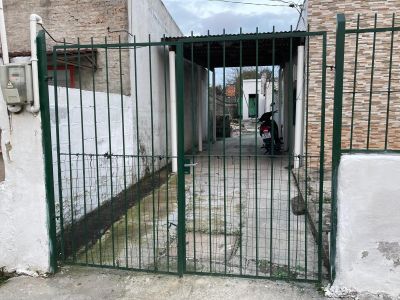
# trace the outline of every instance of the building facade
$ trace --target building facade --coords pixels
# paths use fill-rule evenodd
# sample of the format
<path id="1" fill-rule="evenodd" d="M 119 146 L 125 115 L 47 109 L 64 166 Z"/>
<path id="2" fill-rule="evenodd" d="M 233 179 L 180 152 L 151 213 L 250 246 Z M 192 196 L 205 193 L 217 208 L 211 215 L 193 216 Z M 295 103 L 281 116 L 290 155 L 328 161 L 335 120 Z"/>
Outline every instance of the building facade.
<path id="1" fill-rule="evenodd" d="M 391 31 L 376 33 L 374 46 L 374 33 L 346 34 L 345 48 L 343 108 L 342 148 L 365 149 L 381 149 L 385 147 L 386 124 L 388 124 L 387 137 L 387 149 L 395 150 L 400 148 L 400 103 L 396 101 L 398 97 L 400 72 L 398 68 L 400 57 L 396 54 L 400 50 L 399 35 L 397 31 L 393 33 L 393 43 L 392 68 L 390 73 Z M 365 0 L 347 1 L 322 1 L 306 0 L 303 13 L 299 18 L 298 29 L 314 31 L 327 31 L 327 48 L 326 57 L 327 61 L 326 94 L 326 150 L 329 159 L 332 147 L 334 89 L 336 37 L 337 13 L 343 13 L 346 17 L 346 29 L 385 27 L 397 26 L 398 21 L 392 17 L 399 11 L 400 0 L 378 1 Z M 309 45 L 306 50 L 306 57 L 308 49 L 309 85 L 308 92 L 309 114 L 309 134 L 308 143 L 310 151 L 317 153 L 321 136 L 319 122 L 321 107 L 321 71 L 322 43 L 321 38 L 310 38 Z M 377 17 L 375 25 L 375 12 Z M 368 130 L 370 133 L 368 142 Z"/>

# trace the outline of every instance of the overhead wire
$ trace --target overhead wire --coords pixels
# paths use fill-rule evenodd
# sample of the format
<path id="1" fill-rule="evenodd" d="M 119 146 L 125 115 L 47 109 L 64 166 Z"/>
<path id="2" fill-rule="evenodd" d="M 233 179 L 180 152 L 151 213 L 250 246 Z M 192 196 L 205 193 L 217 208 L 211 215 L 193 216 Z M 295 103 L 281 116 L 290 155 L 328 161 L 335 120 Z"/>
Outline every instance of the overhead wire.
<path id="1" fill-rule="evenodd" d="M 279 7 L 287 7 L 288 5 L 295 4 L 295 3 L 283 0 L 268 0 L 272 2 L 278 2 L 283 4 L 273 4 L 263 3 L 247 2 L 243 1 L 227 0 L 209 0 L 207 1 L 216 2 L 222 2 L 236 4 L 252 5 L 259 6 Z"/>

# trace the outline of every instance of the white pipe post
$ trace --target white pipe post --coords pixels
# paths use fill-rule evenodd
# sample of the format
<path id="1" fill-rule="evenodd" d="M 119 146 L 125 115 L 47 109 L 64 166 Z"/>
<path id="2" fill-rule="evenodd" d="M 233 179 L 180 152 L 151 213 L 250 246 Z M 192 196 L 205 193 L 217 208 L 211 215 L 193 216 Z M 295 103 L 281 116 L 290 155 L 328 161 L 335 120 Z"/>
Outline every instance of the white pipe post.
<path id="1" fill-rule="evenodd" d="M 3 60 L 3 64 L 9 64 L 9 54 L 7 41 L 7 37 L 5 25 L 4 11 L 3 8 L 3 2 L 4 1 L 0 0 L 0 32 L 1 44 Z"/>
<path id="2" fill-rule="evenodd" d="M 32 77 L 33 89 L 33 105 L 27 108 L 28 111 L 32 113 L 38 113 L 40 109 L 39 90 L 38 73 L 38 69 L 37 46 L 36 39 L 37 31 L 37 27 L 36 29 L 37 24 L 42 24 L 42 18 L 35 14 L 30 14 L 30 32 L 31 54 Z"/>
<path id="3" fill-rule="evenodd" d="M 304 88 L 303 90 L 304 82 L 304 46 L 298 46 L 297 53 L 297 69 L 296 102 L 296 107 L 295 130 L 295 141 L 294 150 L 295 158 L 294 163 L 295 163 L 294 167 L 299 169 L 301 158 L 298 156 L 301 156 L 303 152 L 303 120 L 304 110 L 303 105 L 304 99 Z"/>
<path id="4" fill-rule="evenodd" d="M 178 154 L 177 151 L 178 147 L 177 140 L 177 114 L 176 91 L 176 80 L 175 51 L 169 51 L 169 67 L 170 99 L 170 108 L 171 114 L 170 112 L 171 132 L 171 144 L 172 166 L 172 172 L 177 174 L 178 168 L 178 162 L 177 158 Z"/>
<path id="5" fill-rule="evenodd" d="M 5 26 L 5 22 L 3 5 L 3 1 L 1 0 L 0 1 L 0 35 L 2 52 L 3 64 L 5 65 L 10 63 L 9 56 L 9 52 L 8 47 L 6 30 Z M 13 113 L 17 113 L 21 111 L 22 107 L 17 105 L 7 105 L 8 111 L 9 111 Z M 4 99 L 2 95 L 0 99 Z M 0 105 L 3 105 L 3 101 L 2 104 Z"/>
<path id="6" fill-rule="evenodd" d="M 291 129 L 293 120 L 289 120 L 289 105 L 291 105 L 290 101 L 289 100 L 289 78 L 288 74 L 289 68 L 289 63 L 285 63 L 285 66 L 282 73 L 283 79 L 282 88 L 283 86 L 283 106 L 281 110 L 282 110 L 283 116 L 282 122 L 284 125 L 283 129 L 283 133 L 284 149 L 288 151 L 292 151 L 292 149 L 289 149 L 289 130 Z"/>
<path id="7" fill-rule="evenodd" d="M 214 109 L 213 118 L 213 142 L 215 143 L 217 138 L 216 137 L 216 116 L 217 112 L 216 97 L 216 80 L 215 69 L 214 69 L 212 77 L 213 91 L 213 111 Z"/>
<path id="8" fill-rule="evenodd" d="M 203 105 L 202 101 L 202 97 L 201 82 L 202 84 L 201 75 L 201 70 L 202 69 L 198 68 L 197 75 L 197 93 L 198 105 L 197 109 L 198 113 L 197 112 L 198 124 L 198 151 L 201 152 L 203 151 L 203 144 L 202 121 L 202 109 L 203 109 L 202 105 Z"/>

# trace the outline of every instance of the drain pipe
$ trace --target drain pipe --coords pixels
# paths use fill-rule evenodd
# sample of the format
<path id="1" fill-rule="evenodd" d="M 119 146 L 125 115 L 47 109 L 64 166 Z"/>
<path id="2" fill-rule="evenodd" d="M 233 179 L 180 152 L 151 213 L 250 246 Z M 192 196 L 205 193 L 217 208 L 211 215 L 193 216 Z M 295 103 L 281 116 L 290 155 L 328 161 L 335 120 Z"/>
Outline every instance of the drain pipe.
<path id="1" fill-rule="evenodd" d="M 38 70 L 37 45 L 36 41 L 37 29 L 37 24 L 42 24 L 42 18 L 35 14 L 30 14 L 30 32 L 31 54 L 32 77 L 33 89 L 33 105 L 27 106 L 27 110 L 32 113 L 38 113 L 40 109 L 39 94 Z"/>

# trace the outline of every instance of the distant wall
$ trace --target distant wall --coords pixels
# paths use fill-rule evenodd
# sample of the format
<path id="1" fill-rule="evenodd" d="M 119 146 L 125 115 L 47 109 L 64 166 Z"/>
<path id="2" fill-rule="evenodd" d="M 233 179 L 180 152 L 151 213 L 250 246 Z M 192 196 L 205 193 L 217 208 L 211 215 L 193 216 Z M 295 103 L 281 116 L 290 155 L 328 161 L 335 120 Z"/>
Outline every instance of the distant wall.
<path id="1" fill-rule="evenodd" d="M 336 269 L 337 273 L 333 288 L 344 287 L 362 292 L 366 291 L 375 293 L 382 292 L 398 296 L 400 292 L 400 220 L 399 216 L 400 206 L 400 155 L 375 155 L 343 155 L 339 167 L 338 188 L 337 263 Z"/>
<path id="2" fill-rule="evenodd" d="M 262 88 L 262 84 L 261 79 L 258 79 L 258 85 L 256 89 L 256 79 L 251 79 L 249 80 L 243 80 L 243 99 L 242 104 L 243 108 L 242 109 L 243 119 L 249 119 L 249 94 L 257 94 L 259 95 L 258 104 L 258 117 L 261 117 L 263 113 L 267 111 L 266 104 L 266 98 L 263 94 Z"/>
<path id="3" fill-rule="evenodd" d="M 142 154 L 151 155 L 152 129 L 154 134 L 155 152 L 156 155 L 165 155 L 165 149 L 167 148 L 165 131 L 170 129 L 170 123 L 169 118 L 171 114 L 169 92 L 169 59 L 168 55 L 169 47 L 155 46 L 151 46 L 151 58 L 149 52 L 149 47 L 141 47 L 136 49 L 136 74 L 135 71 L 135 53 L 133 48 L 129 51 L 130 55 L 130 77 L 132 89 L 131 90 L 132 101 L 138 101 L 139 113 L 139 141 L 142 150 Z M 181 36 L 182 33 L 169 13 L 161 0 L 128 0 L 129 31 L 136 37 L 136 41 L 144 43 L 149 41 L 149 34 L 152 42 L 160 42 L 164 34 L 167 36 Z M 150 113 L 150 101 L 153 100 L 153 122 L 151 122 Z M 151 59 L 151 75 L 150 72 L 150 57 Z M 134 39 L 130 36 L 130 43 Z M 169 144 L 169 153 L 172 147 Z"/>

